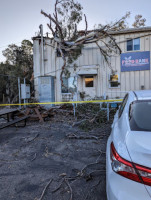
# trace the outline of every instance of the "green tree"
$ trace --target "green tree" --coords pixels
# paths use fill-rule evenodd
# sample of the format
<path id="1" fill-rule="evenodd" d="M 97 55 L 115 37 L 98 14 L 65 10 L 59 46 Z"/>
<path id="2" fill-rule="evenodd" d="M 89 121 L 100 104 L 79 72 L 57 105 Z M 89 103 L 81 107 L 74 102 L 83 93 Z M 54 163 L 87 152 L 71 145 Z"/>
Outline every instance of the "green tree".
<path id="1" fill-rule="evenodd" d="M 32 52 L 33 44 L 28 40 L 23 40 L 20 47 L 14 44 L 9 45 L 3 52 L 4 57 L 6 58 L 6 62 L 0 64 L 0 73 L 3 80 L 3 81 L 0 87 L 0 95 L 2 100 L 3 93 L 6 97 L 9 96 L 10 100 L 10 102 L 12 102 L 16 101 L 18 94 L 18 77 L 20 77 L 23 83 L 23 78 L 26 78 L 26 83 L 30 83 L 31 85 L 32 90 L 33 88 L 33 80 L 31 83 L 31 79 L 33 71 L 33 50 Z"/>
<path id="2" fill-rule="evenodd" d="M 1 79 L 0 83 L 1 81 L 0 88 L 0 103 L 3 99 L 5 95 L 6 98 L 7 95 L 8 81 L 9 83 L 8 79 L 8 75 L 7 77 L 9 70 L 10 72 L 11 67 L 12 66 L 7 63 L 5 63 L 1 62 L 0 65 L 0 81 Z"/>
<path id="3" fill-rule="evenodd" d="M 33 44 L 28 40 L 23 40 L 20 47 L 14 44 L 9 45 L 3 52 L 4 57 L 6 58 L 6 62 L 11 65 L 12 65 L 12 68 L 10 72 L 9 73 L 10 75 L 19 76 L 17 77 L 27 78 L 27 80 L 30 80 L 31 77 L 33 72 L 33 51 L 32 53 Z"/>

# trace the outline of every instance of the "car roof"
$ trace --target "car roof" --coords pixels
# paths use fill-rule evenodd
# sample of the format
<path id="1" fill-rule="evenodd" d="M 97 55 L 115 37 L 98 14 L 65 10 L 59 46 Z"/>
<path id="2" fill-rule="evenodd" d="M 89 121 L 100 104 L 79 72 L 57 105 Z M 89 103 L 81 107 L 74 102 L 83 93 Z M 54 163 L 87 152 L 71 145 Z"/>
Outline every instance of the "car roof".
<path id="1" fill-rule="evenodd" d="M 141 90 L 139 91 L 133 91 L 129 92 L 134 94 L 132 95 L 136 98 L 134 99 L 141 100 L 147 100 L 151 99 L 151 90 Z"/>

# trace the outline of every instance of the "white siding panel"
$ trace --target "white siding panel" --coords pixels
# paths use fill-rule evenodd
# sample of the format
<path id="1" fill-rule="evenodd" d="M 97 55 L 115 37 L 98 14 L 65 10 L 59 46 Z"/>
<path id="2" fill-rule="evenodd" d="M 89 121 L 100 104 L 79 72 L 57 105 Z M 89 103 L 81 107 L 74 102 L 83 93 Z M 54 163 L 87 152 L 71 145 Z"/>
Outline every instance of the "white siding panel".
<path id="1" fill-rule="evenodd" d="M 125 91 L 129 91 L 130 89 L 130 83 L 131 85 L 130 80 L 130 72 L 124 72 L 125 76 Z"/>
<path id="2" fill-rule="evenodd" d="M 145 89 L 149 90 L 150 88 L 149 84 L 150 82 L 150 71 L 148 70 L 147 69 L 144 73 L 145 79 L 144 77 L 145 82 L 144 83 Z"/>
<path id="3" fill-rule="evenodd" d="M 144 73 L 144 83 L 145 89 L 148 89 L 146 90 L 150 89 L 150 70 L 146 70 Z M 150 51 L 150 36 L 146 36 L 145 39 L 145 51 Z"/>
<path id="4" fill-rule="evenodd" d="M 93 45 L 91 44 L 90 43 L 88 51 L 88 55 L 89 65 L 95 64 L 93 62 Z"/>
<path id="5" fill-rule="evenodd" d="M 135 90 L 135 78 L 134 71 L 131 71 L 130 74 L 130 90 Z"/>
<path id="6" fill-rule="evenodd" d="M 88 55 L 89 53 L 87 49 L 83 49 L 83 60 L 82 65 L 89 65 Z"/>
<path id="7" fill-rule="evenodd" d="M 121 85 L 120 86 L 120 90 L 121 92 L 126 90 L 125 79 L 125 72 L 121 72 L 121 64 L 119 61 L 119 67 L 120 79 Z M 120 35 L 119 42 L 120 42 L 119 45 L 121 49 L 122 53 L 125 53 L 126 45 L 125 47 L 125 42 L 124 42 L 126 39 L 124 35 Z M 120 96 L 123 97 L 124 93 L 121 93 Z M 120 57 L 119 60 L 122 58 L 119 56 Z"/>
<path id="8" fill-rule="evenodd" d="M 140 80 L 139 76 L 140 72 L 139 71 L 135 71 L 135 90 L 140 90 Z"/>
<path id="9" fill-rule="evenodd" d="M 140 89 L 142 89 L 145 85 L 145 78 L 144 80 L 145 76 L 145 72 L 144 71 L 140 71 Z"/>
<path id="10" fill-rule="evenodd" d="M 125 72 L 121 72 L 121 91 L 126 91 L 126 83 L 125 76 Z"/>

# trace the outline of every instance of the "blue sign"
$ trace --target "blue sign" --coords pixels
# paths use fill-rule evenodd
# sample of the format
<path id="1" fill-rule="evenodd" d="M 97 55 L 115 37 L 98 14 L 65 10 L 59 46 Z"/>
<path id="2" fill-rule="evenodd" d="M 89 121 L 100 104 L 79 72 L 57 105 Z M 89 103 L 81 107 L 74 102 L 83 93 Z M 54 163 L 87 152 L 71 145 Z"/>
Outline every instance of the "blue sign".
<path id="1" fill-rule="evenodd" d="M 117 108 L 117 103 L 111 103 L 111 108 Z"/>
<path id="2" fill-rule="evenodd" d="M 121 72 L 130 71 L 135 71 L 146 70 L 150 70 L 150 51 L 146 51 L 142 52 L 135 52 L 125 53 L 121 54 Z"/>

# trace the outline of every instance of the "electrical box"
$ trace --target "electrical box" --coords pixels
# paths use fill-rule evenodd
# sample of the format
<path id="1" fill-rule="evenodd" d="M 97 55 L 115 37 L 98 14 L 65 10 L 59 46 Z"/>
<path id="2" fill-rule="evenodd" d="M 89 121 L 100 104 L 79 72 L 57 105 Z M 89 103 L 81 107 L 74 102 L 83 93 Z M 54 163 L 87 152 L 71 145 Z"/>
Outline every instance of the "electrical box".
<path id="1" fill-rule="evenodd" d="M 53 76 L 47 76 L 43 77 L 38 77 L 38 85 L 39 97 L 39 101 L 40 103 L 55 102 L 55 93 L 54 78 Z M 45 104 L 45 107 L 48 108 L 52 107 L 54 105 L 52 104 Z"/>
<path id="2" fill-rule="evenodd" d="M 30 85 L 28 84 L 21 84 L 21 99 L 29 99 L 30 97 Z"/>

